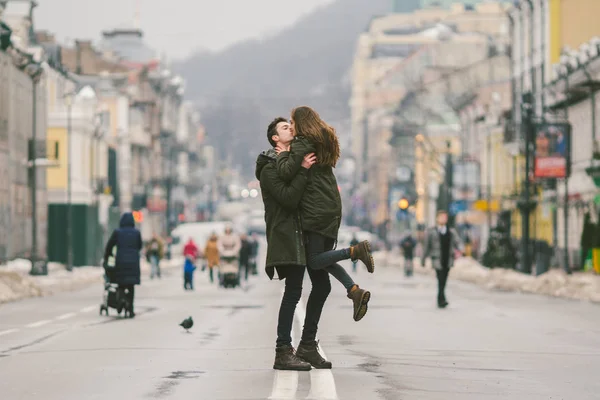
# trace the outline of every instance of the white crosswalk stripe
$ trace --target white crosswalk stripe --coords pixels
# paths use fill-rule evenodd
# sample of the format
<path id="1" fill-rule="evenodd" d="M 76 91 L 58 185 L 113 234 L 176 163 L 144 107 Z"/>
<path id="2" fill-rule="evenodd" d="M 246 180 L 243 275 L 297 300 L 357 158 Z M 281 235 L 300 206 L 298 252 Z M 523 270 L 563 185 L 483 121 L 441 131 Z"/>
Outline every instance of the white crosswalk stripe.
<path id="1" fill-rule="evenodd" d="M 334 377 L 332 371 L 328 369 L 317 370 L 313 368 L 310 372 L 310 390 L 306 399 L 313 400 L 338 400 L 337 390 Z M 269 400 L 295 400 L 297 395 L 299 371 L 275 371 L 273 386 Z M 294 328 L 292 331 L 292 338 L 294 339 L 294 332 L 301 332 L 306 313 L 304 305 L 301 300 L 296 307 Z M 327 358 L 323 349 L 319 346 L 320 353 L 325 358 Z"/>

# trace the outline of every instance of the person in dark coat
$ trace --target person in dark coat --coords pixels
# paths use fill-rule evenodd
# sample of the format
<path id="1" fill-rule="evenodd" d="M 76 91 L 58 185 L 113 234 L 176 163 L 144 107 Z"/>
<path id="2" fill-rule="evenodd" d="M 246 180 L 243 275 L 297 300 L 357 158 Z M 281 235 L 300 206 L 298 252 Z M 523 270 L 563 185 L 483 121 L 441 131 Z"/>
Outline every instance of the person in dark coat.
<path id="1" fill-rule="evenodd" d="M 265 270 L 271 280 L 276 275 L 281 280 L 285 279 L 285 287 L 278 315 L 276 348 L 273 368 L 281 370 L 311 370 L 311 364 L 298 358 L 292 344 L 291 334 L 296 306 L 301 297 L 303 280 L 306 268 L 306 253 L 300 221 L 298 206 L 308 178 L 307 172 L 314 162 L 314 155 L 311 162 L 303 163 L 302 170 L 287 184 L 278 176 L 276 165 L 277 155 L 274 148 L 279 141 L 290 142 L 293 137 L 290 130 L 290 126 L 286 119 L 281 117 L 274 120 L 267 129 L 268 140 L 273 147 L 259 155 L 256 162 L 255 176 L 259 180 L 265 211 L 267 249 Z M 307 308 L 306 319 L 311 321 L 310 326 L 314 326 L 315 333 L 323 306 L 330 292 L 331 288 L 327 272 L 322 271 L 309 271 L 312 287 L 309 302 L 311 306 Z M 305 324 L 305 332 L 309 325 Z"/>
<path id="2" fill-rule="evenodd" d="M 414 251 L 417 245 L 416 241 L 413 237 L 411 233 L 410 233 L 400 242 L 400 246 L 403 252 L 404 260 L 404 270 L 406 276 L 412 276 L 413 272 L 413 267 Z"/>
<path id="3" fill-rule="evenodd" d="M 243 269 L 245 281 L 248 281 L 248 277 L 250 268 L 250 259 L 252 254 L 253 248 L 253 244 L 245 233 L 241 237 L 241 245 L 239 257 L 239 261 L 240 275 Z"/>
<path id="4" fill-rule="evenodd" d="M 121 216 L 119 228 L 114 230 L 106 245 L 104 257 L 105 261 L 113 253 L 113 249 L 116 245 L 115 267 L 110 276 L 110 281 L 117 284 L 121 287 L 128 290 L 129 296 L 130 311 L 131 318 L 135 315 L 133 310 L 134 298 L 134 285 L 140 285 L 140 252 L 142 248 L 142 240 L 140 232 L 135 227 L 134 215 L 130 212 L 126 212 Z"/>

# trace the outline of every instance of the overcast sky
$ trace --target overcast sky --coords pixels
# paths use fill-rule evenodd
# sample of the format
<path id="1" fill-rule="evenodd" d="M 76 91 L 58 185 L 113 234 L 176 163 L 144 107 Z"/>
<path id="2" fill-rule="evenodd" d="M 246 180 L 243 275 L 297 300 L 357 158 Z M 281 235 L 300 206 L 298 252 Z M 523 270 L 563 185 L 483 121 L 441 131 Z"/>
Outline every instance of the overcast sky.
<path id="1" fill-rule="evenodd" d="M 117 27 L 132 26 L 135 14 L 136 2 L 140 5 L 140 19 L 148 44 L 172 58 L 181 58 L 198 49 L 206 49 L 217 50 L 244 39 L 272 33 L 290 25 L 300 17 L 319 6 L 331 3 L 333 0 L 38 0 L 39 5 L 34 15 L 37 29 L 45 29 L 55 33 L 60 40 L 80 38 L 99 40 L 101 31 Z"/>

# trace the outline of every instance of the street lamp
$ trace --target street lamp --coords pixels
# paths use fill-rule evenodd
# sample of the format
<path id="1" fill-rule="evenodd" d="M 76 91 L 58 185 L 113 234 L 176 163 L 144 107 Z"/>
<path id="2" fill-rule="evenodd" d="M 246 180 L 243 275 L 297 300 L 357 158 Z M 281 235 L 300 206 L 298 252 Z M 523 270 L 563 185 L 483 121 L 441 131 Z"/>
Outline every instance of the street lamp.
<path id="1" fill-rule="evenodd" d="M 72 156 L 72 104 L 75 93 L 71 92 L 64 96 L 67 106 L 67 237 L 66 241 L 67 249 L 67 263 L 66 267 L 67 271 L 72 271 L 73 265 L 72 240 L 72 176 L 71 172 Z"/>
<path id="2" fill-rule="evenodd" d="M 66 238 L 67 254 L 66 267 L 67 271 L 72 271 L 73 265 L 72 233 L 72 171 L 71 167 L 72 161 L 72 110 L 73 101 L 79 90 L 75 89 L 62 96 L 66 103 L 67 107 L 67 188 L 67 225 Z"/>
<path id="3" fill-rule="evenodd" d="M 30 258 L 31 264 L 30 275 L 47 274 L 47 270 L 40 271 L 36 268 L 37 258 L 37 170 L 37 162 L 36 164 L 37 155 L 37 85 L 42 76 L 43 70 L 41 65 L 32 60 L 24 69 L 25 73 L 32 79 L 32 143 L 30 153 L 31 171 L 31 196 L 32 240 L 31 253 Z"/>

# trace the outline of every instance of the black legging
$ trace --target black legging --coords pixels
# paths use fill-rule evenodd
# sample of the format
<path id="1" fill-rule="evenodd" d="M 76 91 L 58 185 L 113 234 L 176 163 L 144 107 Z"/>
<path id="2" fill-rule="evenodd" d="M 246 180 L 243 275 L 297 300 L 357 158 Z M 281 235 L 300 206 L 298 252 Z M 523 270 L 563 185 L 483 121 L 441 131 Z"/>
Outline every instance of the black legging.
<path id="1" fill-rule="evenodd" d="M 324 270 L 335 277 L 349 291 L 355 284 L 351 277 L 341 265 L 337 264 L 338 261 L 346 260 L 351 258 L 350 252 L 349 248 L 338 250 L 333 250 L 335 244 L 335 240 L 314 232 L 305 231 L 305 240 L 307 249 L 308 265 L 311 270 Z"/>

